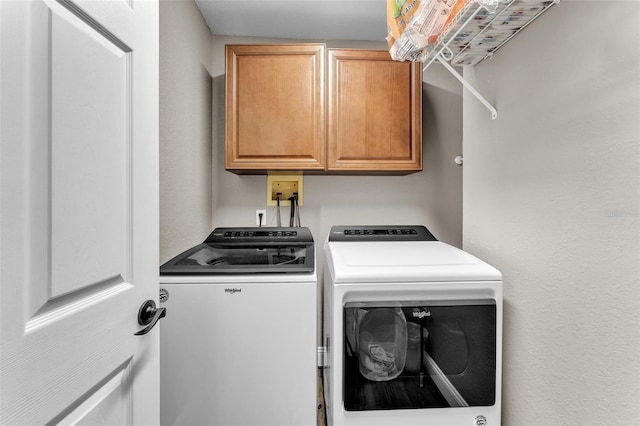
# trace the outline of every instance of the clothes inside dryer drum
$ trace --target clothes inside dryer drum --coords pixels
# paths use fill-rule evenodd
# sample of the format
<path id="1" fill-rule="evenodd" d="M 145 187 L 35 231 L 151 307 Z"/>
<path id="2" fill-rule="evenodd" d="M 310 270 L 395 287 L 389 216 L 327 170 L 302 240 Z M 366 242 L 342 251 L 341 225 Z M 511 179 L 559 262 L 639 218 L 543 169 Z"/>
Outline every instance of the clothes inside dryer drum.
<path id="1" fill-rule="evenodd" d="M 358 327 L 358 352 L 360 373 L 367 379 L 374 381 L 387 381 L 396 378 L 404 370 L 407 350 L 407 324 L 406 319 L 401 309 L 379 308 L 374 308 L 364 315 Z"/>

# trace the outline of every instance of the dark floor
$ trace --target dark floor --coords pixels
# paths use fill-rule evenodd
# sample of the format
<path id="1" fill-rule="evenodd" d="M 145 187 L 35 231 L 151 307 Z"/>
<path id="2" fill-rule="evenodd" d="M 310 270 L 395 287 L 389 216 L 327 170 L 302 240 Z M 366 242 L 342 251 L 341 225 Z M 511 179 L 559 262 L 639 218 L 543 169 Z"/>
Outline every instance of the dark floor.
<path id="1" fill-rule="evenodd" d="M 324 400 L 323 381 L 322 373 L 322 369 L 319 367 L 318 372 L 317 384 L 318 382 L 317 405 L 318 409 L 317 416 L 317 426 L 326 426 L 326 412 Z"/>

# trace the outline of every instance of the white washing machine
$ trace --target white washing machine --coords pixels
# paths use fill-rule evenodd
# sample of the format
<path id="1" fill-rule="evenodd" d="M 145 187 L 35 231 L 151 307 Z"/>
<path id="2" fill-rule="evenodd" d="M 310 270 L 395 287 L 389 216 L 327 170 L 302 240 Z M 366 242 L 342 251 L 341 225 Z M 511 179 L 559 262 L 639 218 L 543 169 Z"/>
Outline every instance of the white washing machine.
<path id="1" fill-rule="evenodd" d="M 161 325 L 160 360 L 161 425 L 280 426 L 316 426 L 317 405 L 317 279 L 313 238 L 307 228 L 218 228 L 201 244 L 177 256 L 162 266 L 160 279 L 161 305 L 167 308 L 167 314 Z"/>
<path id="2" fill-rule="evenodd" d="M 501 424 L 502 330 L 502 281 L 499 271 L 466 252 L 439 241 L 423 226 L 334 226 L 325 242 L 324 291 L 324 340 L 327 352 L 324 373 L 325 400 L 328 425 L 421 425 L 493 426 Z"/>

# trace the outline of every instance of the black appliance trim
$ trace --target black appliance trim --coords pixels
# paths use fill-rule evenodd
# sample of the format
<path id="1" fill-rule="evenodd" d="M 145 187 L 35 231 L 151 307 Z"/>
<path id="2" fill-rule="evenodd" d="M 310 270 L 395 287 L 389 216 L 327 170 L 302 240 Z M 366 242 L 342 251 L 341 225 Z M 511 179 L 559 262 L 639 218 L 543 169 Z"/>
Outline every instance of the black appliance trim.
<path id="1" fill-rule="evenodd" d="M 313 237 L 309 229 L 304 227 L 277 227 L 249 228 L 242 227 L 238 228 L 215 228 L 204 242 L 181 253 L 160 266 L 160 275 L 228 275 L 251 274 L 313 273 L 315 258 Z M 223 248 L 227 250 L 251 248 L 255 247 L 262 248 L 286 248 L 294 246 L 304 247 L 306 252 L 304 263 L 292 263 L 284 265 L 260 264 L 248 264 L 227 266 L 191 265 L 179 265 L 180 262 L 206 247 Z"/>
<path id="2" fill-rule="evenodd" d="M 360 242 L 365 241 L 438 241 L 433 235 L 425 226 L 419 225 L 350 225 L 348 226 L 333 226 L 328 237 L 328 241 L 356 241 Z"/>

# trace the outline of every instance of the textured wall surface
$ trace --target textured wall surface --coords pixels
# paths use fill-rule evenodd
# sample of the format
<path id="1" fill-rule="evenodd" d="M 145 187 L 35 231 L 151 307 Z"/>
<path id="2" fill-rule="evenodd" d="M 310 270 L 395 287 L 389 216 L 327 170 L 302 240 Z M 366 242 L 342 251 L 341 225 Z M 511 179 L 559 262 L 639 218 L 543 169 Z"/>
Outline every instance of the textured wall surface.
<path id="1" fill-rule="evenodd" d="M 321 246 L 332 225 L 345 224 L 424 224 L 441 240 L 460 247 L 462 240 L 462 168 L 454 163 L 455 156 L 459 155 L 462 145 L 462 101 L 461 86 L 441 68 L 434 68 L 423 76 L 423 171 L 405 176 L 346 176 L 304 175 L 304 205 L 301 211 L 302 224 L 310 228 L 318 245 L 318 265 L 322 260 Z M 305 40 L 286 40 L 240 37 L 227 37 L 215 36 L 212 55 L 213 95 L 213 175 L 213 226 L 251 226 L 255 224 L 255 208 L 266 208 L 266 176 L 235 175 L 224 170 L 224 44 L 235 44 L 303 42 Z M 346 41 L 326 41 L 327 47 L 342 47 L 366 49 L 386 49 L 386 43 Z M 275 226 L 275 209 L 270 206 L 267 210 L 267 225 Z M 283 224 L 288 223 L 289 208 L 282 208 Z"/>
<path id="2" fill-rule="evenodd" d="M 467 92 L 464 97 L 463 247 L 504 272 L 505 319 L 504 336 L 503 414 L 505 425 L 640 425 L 640 29 L 640 1 L 562 1 L 498 52 L 493 59 L 465 72 L 467 77 L 498 108 L 498 119 L 492 122 L 488 111 Z"/>
<path id="3" fill-rule="evenodd" d="M 165 261 L 204 239 L 211 230 L 211 177 L 212 173 L 211 112 L 212 108 L 211 95 L 212 80 L 208 70 L 211 65 L 211 36 L 208 28 L 198 9 L 193 1 L 161 1 L 160 6 L 160 209 L 160 262 Z"/>
<path id="4" fill-rule="evenodd" d="M 212 37 L 194 2 L 190 1 L 162 1 L 160 7 L 160 226 L 160 258 L 161 262 L 202 241 L 214 226 L 254 226 L 255 209 L 266 209 L 266 176 L 239 176 L 224 170 L 225 70 L 224 47 L 226 43 L 281 43 L 306 41 L 240 37 Z M 462 169 L 452 161 L 460 153 L 462 145 L 462 97 L 460 85 L 442 69 L 433 68 L 423 77 L 423 155 L 424 171 L 406 176 L 305 176 L 302 224 L 311 228 L 316 241 L 322 241 L 333 224 L 425 224 L 440 239 L 456 246 L 462 245 Z M 386 49 L 386 42 L 328 41 L 327 46 L 370 49 Z M 267 225 L 275 226 L 275 209 L 270 207 L 267 211 Z M 282 210 L 283 223 L 287 223 L 288 211 Z"/>

